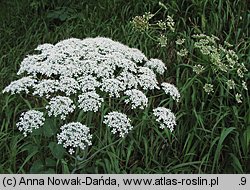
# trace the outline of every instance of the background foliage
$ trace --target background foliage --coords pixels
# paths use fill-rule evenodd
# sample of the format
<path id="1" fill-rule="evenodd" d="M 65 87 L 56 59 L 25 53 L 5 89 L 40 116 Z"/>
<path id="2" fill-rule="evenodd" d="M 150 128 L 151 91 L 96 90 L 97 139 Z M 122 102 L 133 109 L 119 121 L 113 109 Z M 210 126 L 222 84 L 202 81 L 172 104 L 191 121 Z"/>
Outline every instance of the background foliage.
<path id="1" fill-rule="evenodd" d="M 59 125 L 58 121 L 52 120 L 47 122 L 45 127 L 32 136 L 25 138 L 16 128 L 15 124 L 21 113 L 36 104 L 31 97 L 13 96 L 0 93 L 0 173 L 126 173 L 250 173 L 250 105 L 249 92 L 245 92 L 243 103 L 237 104 L 229 99 L 219 88 L 210 96 L 203 92 L 189 65 L 196 61 L 191 58 L 182 61 L 176 57 L 176 51 L 172 42 L 168 43 L 167 47 L 162 48 L 146 35 L 141 34 L 133 29 L 129 21 L 136 15 L 141 15 L 147 12 L 156 12 L 159 8 L 158 1 L 143 0 L 132 0 L 128 1 L 116 0 L 69 1 L 57 0 L 44 1 L 32 0 L 1 0 L 0 5 L 0 90 L 17 78 L 16 73 L 23 58 L 28 54 L 32 53 L 34 48 L 39 44 L 46 43 L 54 43 L 70 37 L 81 38 L 101 36 L 109 37 L 120 42 L 140 49 L 146 56 L 162 59 L 167 65 L 168 71 L 162 80 L 176 84 L 182 95 L 180 102 L 176 107 L 169 99 L 160 102 L 162 106 L 170 104 L 177 115 L 177 127 L 173 134 L 168 131 L 159 131 L 156 125 L 147 114 L 135 115 L 133 119 L 137 121 L 136 126 L 132 132 L 123 140 L 110 135 L 110 131 L 104 126 L 91 126 L 94 132 L 93 145 L 88 150 L 87 159 L 75 158 L 67 155 L 63 148 L 55 143 L 55 134 Z M 250 21 L 250 12 L 247 0 L 191 0 L 187 1 L 178 0 L 162 1 L 168 8 L 167 14 L 172 15 L 176 22 L 176 28 L 181 35 L 187 39 L 188 51 L 193 52 L 193 43 L 190 37 L 193 32 L 202 32 L 215 35 L 235 45 L 240 60 L 245 63 L 246 67 L 250 70 L 250 41 L 249 37 Z M 163 19 L 166 12 L 162 11 L 155 19 Z M 152 100 L 150 104 L 155 104 Z"/>

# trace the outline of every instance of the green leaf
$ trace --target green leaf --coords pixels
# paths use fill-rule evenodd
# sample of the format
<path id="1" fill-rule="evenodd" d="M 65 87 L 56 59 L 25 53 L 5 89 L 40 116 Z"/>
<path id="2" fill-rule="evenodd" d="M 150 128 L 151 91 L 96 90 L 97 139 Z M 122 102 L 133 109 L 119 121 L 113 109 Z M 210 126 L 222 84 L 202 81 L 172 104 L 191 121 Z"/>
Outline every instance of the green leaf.
<path id="1" fill-rule="evenodd" d="M 70 174 L 69 168 L 66 161 L 62 160 L 61 159 L 62 165 L 63 174 Z"/>
<path id="2" fill-rule="evenodd" d="M 43 172 L 43 174 L 56 174 L 55 170 L 51 168 L 49 168 L 49 169 Z"/>
<path id="3" fill-rule="evenodd" d="M 38 150 L 38 146 L 31 144 L 29 144 L 26 146 L 21 150 L 29 152 L 28 153 L 28 155 L 30 155 L 34 153 L 34 152 L 37 153 L 39 149 Z"/>
<path id="4" fill-rule="evenodd" d="M 42 126 L 41 128 L 35 129 L 32 131 L 32 135 L 36 135 L 34 136 L 38 135 L 42 135 L 43 133 L 43 131 Z"/>
<path id="5" fill-rule="evenodd" d="M 61 16 L 60 14 L 58 18 L 62 21 L 64 21 L 68 19 L 69 18 L 69 14 L 68 16 L 66 12 L 65 12 L 61 14 Z"/>
<path id="6" fill-rule="evenodd" d="M 51 158 L 46 158 L 45 161 L 47 167 L 55 167 L 56 165 L 56 160 L 55 160 Z"/>
<path id="7" fill-rule="evenodd" d="M 44 165 L 41 160 L 36 160 L 32 165 L 30 169 L 30 173 L 34 174 L 43 173 L 44 167 L 45 169 Z"/>
<path id="8" fill-rule="evenodd" d="M 241 162 L 240 161 L 233 153 L 228 154 L 230 155 L 232 159 L 232 163 L 231 164 L 234 168 L 235 171 L 237 171 L 237 173 L 243 174 L 244 173 Z"/>
<path id="9" fill-rule="evenodd" d="M 246 131 L 246 136 L 247 142 L 247 146 L 250 146 L 250 127 L 248 127 Z"/>
<path id="10" fill-rule="evenodd" d="M 39 152 L 37 151 L 35 151 L 33 152 L 27 156 L 27 157 L 23 163 L 19 168 L 18 172 L 16 173 L 19 173 L 23 168 L 26 163 L 28 163 L 28 160 L 29 162 L 31 158 Z"/>
<path id="11" fill-rule="evenodd" d="M 56 125 L 54 121 L 54 119 L 46 119 L 46 120 L 43 127 L 43 132 L 45 136 L 50 137 L 56 134 L 57 130 Z"/>
<path id="12" fill-rule="evenodd" d="M 221 154 L 221 149 L 222 151 L 224 141 L 229 134 L 235 130 L 235 128 L 234 127 L 231 127 L 227 128 L 223 128 L 222 132 L 221 133 L 219 141 L 215 152 L 213 164 L 212 169 L 212 173 L 214 173 L 215 168 L 218 164 L 219 162 L 219 158 Z"/>
<path id="13" fill-rule="evenodd" d="M 58 159 L 62 159 L 65 153 L 65 150 L 62 145 L 60 145 L 54 142 L 50 142 L 49 146 L 48 146 L 50 149 L 53 156 Z"/>

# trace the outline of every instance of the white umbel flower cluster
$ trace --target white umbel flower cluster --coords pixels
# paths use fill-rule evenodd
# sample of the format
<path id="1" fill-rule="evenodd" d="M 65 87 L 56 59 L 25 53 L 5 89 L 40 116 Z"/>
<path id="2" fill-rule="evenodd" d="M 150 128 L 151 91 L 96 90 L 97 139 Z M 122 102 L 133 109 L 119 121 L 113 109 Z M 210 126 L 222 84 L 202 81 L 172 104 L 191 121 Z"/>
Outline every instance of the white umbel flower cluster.
<path id="1" fill-rule="evenodd" d="M 116 97 L 116 98 L 120 97 L 120 92 L 121 92 L 125 90 L 125 85 L 120 81 L 116 79 L 104 79 L 102 83 L 101 90 L 105 92 L 109 93 L 110 97 Z"/>
<path id="2" fill-rule="evenodd" d="M 134 109 L 138 107 L 141 109 L 145 109 L 143 108 L 147 107 L 148 100 L 146 96 L 142 91 L 135 89 L 131 90 L 128 90 L 123 93 L 128 96 L 128 100 L 127 98 L 125 101 L 126 104 L 131 103 L 132 107 L 132 109 Z"/>
<path id="3" fill-rule="evenodd" d="M 100 98 L 99 94 L 98 94 L 94 91 L 90 91 L 92 92 L 87 92 L 83 94 L 78 96 L 79 99 L 78 100 L 79 105 L 77 106 L 80 108 L 85 112 L 90 111 L 97 112 L 98 110 L 101 106 L 101 103 L 105 100 L 102 98 Z"/>
<path id="4" fill-rule="evenodd" d="M 44 79 L 40 81 L 39 82 L 39 83 L 34 86 L 34 90 L 33 95 L 37 95 L 41 97 L 46 96 L 44 97 L 49 98 L 52 94 L 56 93 L 59 89 L 59 84 L 58 80 L 48 79 Z"/>
<path id="5" fill-rule="evenodd" d="M 65 148 L 69 148 L 68 151 L 71 155 L 72 154 L 74 153 L 76 148 L 78 147 L 83 150 L 88 146 L 92 145 L 91 138 L 92 140 L 92 135 L 90 134 L 90 130 L 87 126 L 83 125 L 79 122 L 74 122 L 66 124 L 62 126 L 61 127 L 61 133 L 57 134 L 58 144 L 63 144 L 64 149 Z"/>
<path id="6" fill-rule="evenodd" d="M 163 107 L 159 107 L 155 109 L 153 109 L 153 113 L 156 118 L 156 121 L 160 123 L 160 127 L 161 129 L 168 128 L 172 132 L 174 129 L 175 124 L 176 126 L 176 120 L 175 115 L 170 111 L 172 110 Z"/>
<path id="7" fill-rule="evenodd" d="M 78 83 L 75 79 L 70 77 L 62 76 L 61 78 L 60 76 L 59 84 L 58 86 L 60 91 L 65 93 L 66 96 L 70 96 L 72 94 L 76 94 L 79 89 L 80 88 Z"/>
<path id="8" fill-rule="evenodd" d="M 178 102 L 179 102 L 180 96 L 180 94 L 178 90 L 173 84 L 167 83 L 163 82 L 165 83 L 161 83 L 161 86 L 165 93 L 170 95 L 172 98 Z"/>
<path id="9" fill-rule="evenodd" d="M 245 63 L 240 62 L 240 59 L 237 54 L 239 54 L 233 49 L 238 49 L 226 41 L 223 43 L 221 43 L 221 39 L 213 35 L 197 34 L 193 35 L 194 41 L 194 48 L 199 50 L 202 55 L 201 59 L 206 61 L 200 61 L 201 65 L 197 65 L 194 69 L 195 72 L 200 74 L 200 77 L 210 78 L 211 73 L 214 77 L 219 76 L 224 80 L 220 80 L 219 84 L 223 84 L 227 86 L 229 90 L 232 90 L 228 98 L 232 95 L 234 95 L 237 103 L 242 102 L 239 100 L 239 96 L 245 88 L 245 84 L 247 83 L 249 71 L 248 70 Z M 204 84 L 203 88 L 206 93 L 211 94 L 215 91 L 217 82 L 212 84 Z M 201 72 L 198 71 L 202 69 L 200 68 L 203 67 Z M 207 73 L 210 76 L 206 76 Z M 241 83 L 238 82 L 241 80 Z"/>
<path id="10" fill-rule="evenodd" d="M 59 117 L 63 120 L 78 107 L 81 111 L 86 112 L 90 111 L 97 112 L 102 105 L 111 105 L 109 104 L 102 104 L 106 101 L 112 101 L 122 96 L 126 95 L 125 103 L 131 105 L 131 109 L 145 109 L 148 104 L 147 91 L 159 90 L 156 74 L 163 74 L 166 68 L 163 62 L 158 59 L 154 59 L 148 60 L 144 54 L 138 49 L 132 48 L 107 38 L 99 37 L 95 38 L 78 39 L 72 38 L 61 41 L 56 44 L 44 44 L 40 45 L 35 49 L 37 54 L 27 56 L 21 63 L 18 75 L 27 75 L 22 78 L 13 82 L 2 91 L 4 92 L 32 94 L 36 98 L 43 98 L 47 99 L 48 103 L 45 107 L 49 116 Z M 82 124 L 72 122 L 61 127 L 62 132 L 58 136 L 58 142 L 68 148 L 72 155 L 75 147 L 85 148 L 86 144 L 91 145 L 90 140 L 89 129 Z M 114 111 L 104 117 L 104 123 L 109 126 L 114 134 L 118 133 L 120 137 L 124 137 L 133 127 L 130 120 L 126 114 Z M 36 114 L 38 119 L 33 118 L 27 114 L 26 118 L 31 118 L 27 121 L 23 119 L 18 123 L 19 129 L 24 131 L 26 136 L 36 126 L 42 126 L 44 119 L 41 115 Z M 174 99 L 179 100 L 178 90 L 172 86 L 161 85 L 166 93 L 170 93 Z"/>
<path id="11" fill-rule="evenodd" d="M 124 114 L 116 111 L 108 113 L 108 115 L 104 116 L 104 121 L 102 122 L 112 129 L 111 133 L 112 132 L 114 134 L 119 133 L 120 138 L 121 137 L 124 137 L 133 127 L 130 122 L 132 121 L 125 115 L 125 114 Z"/>
<path id="12" fill-rule="evenodd" d="M 119 76 L 116 78 L 120 81 L 125 85 L 126 89 L 136 88 L 134 89 L 136 89 L 138 85 L 138 78 L 132 73 L 128 71 L 125 71 L 121 72 Z"/>
<path id="13" fill-rule="evenodd" d="M 32 133 L 33 129 L 37 129 L 43 125 L 45 120 L 45 118 L 43 116 L 43 112 L 38 111 L 34 110 L 29 110 L 29 111 L 22 113 L 20 117 L 19 122 L 16 123 L 16 125 L 19 131 L 23 132 L 23 135 L 26 136 L 27 136 L 28 133 Z"/>
<path id="14" fill-rule="evenodd" d="M 153 70 L 163 75 L 166 68 L 163 62 L 157 59 L 151 59 L 150 62 L 140 50 L 132 48 L 107 38 L 99 37 L 96 38 L 87 38 L 83 40 L 72 38 L 61 41 L 56 44 L 42 44 L 37 47 L 38 54 L 28 55 L 21 63 L 18 75 L 27 74 L 28 76 L 13 82 L 5 88 L 4 92 L 20 93 L 24 91 L 26 93 L 31 93 L 48 99 L 62 93 L 66 96 L 70 96 L 96 90 L 96 88 L 100 88 L 100 90 L 108 93 L 110 97 L 119 98 L 124 90 L 141 88 L 147 90 L 159 89 L 156 75 Z M 138 66 L 138 64 L 144 64 L 144 66 Z"/>
<path id="15" fill-rule="evenodd" d="M 163 75 L 166 69 L 167 69 L 165 65 L 161 60 L 157 59 L 150 59 L 150 60 L 146 62 L 144 66 L 145 66 L 156 71 L 158 73 L 162 75 Z"/>
<path id="16" fill-rule="evenodd" d="M 37 81 L 35 78 L 34 80 L 32 76 L 27 76 L 29 77 L 24 77 L 18 80 L 11 82 L 9 86 L 6 87 L 3 91 L 3 93 L 7 92 L 11 92 L 11 94 L 20 93 L 23 91 L 27 94 L 28 92 L 29 94 L 29 88 L 34 86 Z"/>
<path id="17" fill-rule="evenodd" d="M 74 105 L 72 100 L 68 97 L 61 96 L 57 96 L 52 98 L 51 99 L 49 103 L 46 107 L 46 108 L 48 111 L 48 115 L 51 116 L 56 116 L 54 117 L 61 116 L 59 117 L 63 120 L 65 120 L 67 115 L 75 110 L 75 105 Z"/>
<path id="18" fill-rule="evenodd" d="M 158 83 L 156 79 L 156 74 L 150 69 L 146 67 L 139 67 L 138 74 L 138 80 L 139 78 L 138 82 L 139 84 L 143 89 L 144 90 L 148 90 L 159 89 L 159 87 L 157 85 Z"/>
<path id="19" fill-rule="evenodd" d="M 101 83 L 98 81 L 97 81 L 96 77 L 90 76 L 92 75 L 86 75 L 88 76 L 80 77 L 78 78 L 78 82 L 80 86 L 80 88 L 82 92 L 93 91 L 98 87 L 99 87 Z"/>

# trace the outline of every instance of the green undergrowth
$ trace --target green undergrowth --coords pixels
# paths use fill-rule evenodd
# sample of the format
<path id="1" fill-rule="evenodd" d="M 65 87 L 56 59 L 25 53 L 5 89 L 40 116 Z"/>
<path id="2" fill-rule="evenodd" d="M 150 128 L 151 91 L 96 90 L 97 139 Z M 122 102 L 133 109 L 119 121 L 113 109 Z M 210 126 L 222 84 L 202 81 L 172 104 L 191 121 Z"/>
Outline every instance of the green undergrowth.
<path id="1" fill-rule="evenodd" d="M 56 137 L 61 121 L 57 119 L 48 120 L 43 128 L 38 130 L 28 137 L 24 137 L 17 129 L 15 125 L 21 113 L 33 107 L 39 110 L 40 103 L 34 101 L 32 97 L 4 94 L 0 93 L 0 173 L 250 173 L 250 100 L 248 91 L 244 93 L 243 103 L 239 104 L 229 98 L 222 85 L 217 87 L 210 96 L 201 90 L 205 81 L 200 80 L 193 72 L 191 65 L 196 61 L 191 58 L 182 61 L 178 58 L 171 42 L 163 49 L 146 35 L 134 30 L 130 22 L 133 17 L 149 12 L 156 12 L 159 8 L 158 1 L 151 1 L 133 0 L 126 2 L 121 0 L 67 1 L 51 0 L 53 1 L 21 0 L 9 1 L 5 0 L 0 2 L 0 91 L 13 80 L 17 79 L 16 73 L 22 60 L 27 54 L 31 54 L 36 46 L 43 43 L 53 43 L 72 37 L 81 38 L 101 36 L 109 37 L 122 43 L 140 49 L 147 57 L 162 59 L 167 65 L 168 70 L 160 80 L 173 83 L 177 86 L 181 94 L 180 102 L 175 105 L 171 99 L 158 100 L 154 97 L 150 98 L 148 109 L 143 112 L 135 111 L 131 114 L 134 128 L 123 140 L 113 136 L 108 128 L 102 124 L 103 116 L 110 111 L 120 107 L 118 102 L 107 105 L 97 114 L 72 114 L 70 121 L 79 121 L 90 126 L 93 137 L 93 145 L 76 157 L 71 156 L 60 146 L 56 144 Z M 176 23 L 176 29 L 185 38 L 188 45 L 188 51 L 192 52 L 194 48 L 191 36 L 194 32 L 217 36 L 233 44 L 240 59 L 250 71 L 250 46 L 249 33 L 250 12 L 247 6 L 247 0 L 236 1 L 224 0 L 193 0 L 187 1 L 177 0 L 163 1 L 168 8 L 167 13 L 163 11 L 154 19 L 160 19 L 167 14 L 172 15 Z M 167 130 L 159 129 L 150 112 L 156 104 L 172 108 L 177 118 L 177 126 L 173 133 Z M 250 76 L 248 71 L 248 81 Z"/>

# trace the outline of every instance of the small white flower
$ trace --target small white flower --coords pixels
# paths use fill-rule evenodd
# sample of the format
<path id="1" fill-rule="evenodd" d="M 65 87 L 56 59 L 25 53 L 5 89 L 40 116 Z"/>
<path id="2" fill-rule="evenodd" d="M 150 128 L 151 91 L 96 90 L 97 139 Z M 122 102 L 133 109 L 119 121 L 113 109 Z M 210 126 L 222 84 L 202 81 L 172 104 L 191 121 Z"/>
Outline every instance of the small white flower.
<path id="1" fill-rule="evenodd" d="M 155 73 L 150 69 L 147 67 L 139 67 L 138 74 L 138 81 L 139 85 L 144 89 L 142 90 L 152 90 L 156 88 L 156 89 L 160 88 L 156 85 L 158 84 Z"/>
<path id="2" fill-rule="evenodd" d="M 49 103 L 46 107 L 46 108 L 48 111 L 48 115 L 50 116 L 54 115 L 56 118 L 59 114 L 60 115 L 62 120 L 65 120 L 68 114 L 73 112 L 75 108 L 75 105 L 74 105 L 72 100 L 68 97 L 61 96 L 57 96 L 52 98 L 51 99 Z"/>
<path id="3" fill-rule="evenodd" d="M 158 41 L 160 46 L 162 47 L 166 47 L 166 46 L 168 43 L 168 37 L 165 35 L 161 34 L 159 38 L 158 36 L 157 42 Z"/>
<path id="4" fill-rule="evenodd" d="M 237 92 L 235 97 L 237 102 L 238 103 L 242 103 L 242 95 L 238 93 Z"/>
<path id="5" fill-rule="evenodd" d="M 90 133 L 90 129 L 86 126 L 78 122 L 71 122 L 60 127 L 61 131 L 61 133 L 59 134 L 57 134 L 58 144 L 63 144 L 64 149 L 65 148 L 69 148 L 69 153 L 72 154 L 76 151 L 73 150 L 76 149 L 78 147 L 82 150 L 83 150 L 88 146 L 92 145 L 91 138 L 92 140 L 92 136 Z"/>
<path id="6" fill-rule="evenodd" d="M 124 137 L 133 127 L 130 122 L 132 121 L 125 115 L 125 114 L 124 114 L 116 111 L 108 113 L 108 115 L 104 116 L 104 121 L 102 122 L 112 129 L 111 133 L 112 132 L 114 134 L 119 133 L 120 138 L 121 137 Z"/>
<path id="7" fill-rule="evenodd" d="M 109 93 L 110 97 L 116 97 L 116 98 L 120 97 L 120 94 L 119 93 L 125 90 L 125 85 L 120 81 L 116 79 L 110 78 L 112 79 L 105 79 L 102 81 L 101 90 L 105 92 Z"/>
<path id="8" fill-rule="evenodd" d="M 206 83 L 203 88 L 205 92 L 209 94 L 213 92 L 214 92 L 213 85 L 208 83 Z"/>
<path id="9" fill-rule="evenodd" d="M 73 78 L 69 77 L 62 76 L 64 77 L 60 77 L 59 83 L 58 87 L 60 91 L 64 92 L 66 95 L 67 96 L 71 96 L 69 95 L 74 94 L 78 92 L 76 91 L 80 89 L 78 82 Z"/>
<path id="10" fill-rule="evenodd" d="M 244 76 L 244 73 L 241 68 L 238 68 L 237 71 L 238 76 L 241 78 L 245 77 Z"/>
<path id="11" fill-rule="evenodd" d="M 145 66 L 151 69 L 156 71 L 158 73 L 162 75 L 163 75 L 166 69 L 167 69 L 165 65 L 161 60 L 157 59 L 150 59 L 150 60 L 146 62 L 144 66 Z"/>
<path id="12" fill-rule="evenodd" d="M 147 60 L 146 56 L 139 50 L 135 48 L 129 48 L 128 47 L 127 52 L 124 52 L 126 57 L 127 58 L 137 63 L 140 63 Z"/>
<path id="13" fill-rule="evenodd" d="M 32 88 L 35 84 L 38 81 L 30 76 L 27 77 L 24 77 L 18 80 L 11 82 L 3 91 L 3 93 L 7 92 L 11 92 L 11 94 L 20 93 L 23 91 L 27 94 L 28 92 L 29 94 L 29 88 Z"/>
<path id="14" fill-rule="evenodd" d="M 112 66 L 109 65 L 104 63 L 102 63 L 98 65 L 98 68 L 97 66 L 95 70 L 95 74 L 96 74 L 98 78 L 113 78 L 114 76 L 114 68 L 113 70 Z"/>
<path id="15" fill-rule="evenodd" d="M 126 59 L 122 57 L 119 59 L 114 59 L 113 57 L 113 63 L 111 63 L 115 65 L 119 68 L 121 68 L 124 70 L 122 71 L 136 72 L 137 68 L 137 67 L 136 63 L 128 59 Z"/>
<path id="16" fill-rule="evenodd" d="M 136 89 L 131 89 L 133 90 L 128 90 L 123 93 L 129 97 L 129 98 L 125 100 L 125 102 L 126 104 L 131 103 L 132 105 L 132 109 L 134 109 L 138 107 L 141 109 L 145 109 L 143 108 L 147 107 L 148 100 L 145 94 L 141 91 Z"/>
<path id="17" fill-rule="evenodd" d="M 199 64 L 194 66 L 193 67 L 193 71 L 197 74 L 199 75 L 200 74 L 203 72 L 204 72 L 205 69 L 204 66 L 203 66 Z"/>
<path id="18" fill-rule="evenodd" d="M 236 84 L 235 83 L 231 78 L 230 80 L 229 80 L 226 82 L 228 86 L 229 89 L 234 89 Z"/>
<path id="19" fill-rule="evenodd" d="M 104 99 L 99 96 L 95 91 L 93 91 L 84 93 L 83 94 L 78 96 L 79 99 L 78 100 L 79 105 L 77 106 L 80 108 L 85 112 L 90 111 L 97 112 L 100 107 L 101 107 L 101 103 L 104 102 Z"/>
<path id="20" fill-rule="evenodd" d="M 80 77 L 83 76 L 94 75 L 92 74 L 96 73 L 98 66 L 97 62 L 96 60 L 92 60 L 90 57 L 90 59 L 84 60 L 78 60 L 75 64 L 80 70 L 79 74 L 80 73 L 81 73 Z M 83 53 L 84 55 L 84 52 Z"/>
<path id="21" fill-rule="evenodd" d="M 185 41 L 184 37 L 183 39 L 180 39 L 176 40 L 176 44 L 178 45 L 182 45 Z"/>
<path id="22" fill-rule="evenodd" d="M 19 130 L 19 131 L 23 132 L 24 136 L 27 136 L 28 133 L 32 133 L 33 129 L 37 129 L 43 125 L 45 120 L 44 116 L 43 118 L 43 113 L 39 111 L 34 110 L 30 110 L 26 112 L 21 114 L 21 116 L 19 120 L 20 121 L 16 123 L 16 125 Z"/>
<path id="23" fill-rule="evenodd" d="M 159 22 L 158 20 L 156 24 L 158 25 L 156 26 L 160 26 L 158 27 L 162 30 L 166 30 L 166 23 L 161 20 L 159 20 Z"/>
<path id="24" fill-rule="evenodd" d="M 171 97 L 178 102 L 179 102 L 180 96 L 180 94 L 178 90 L 173 84 L 167 83 L 166 84 L 165 82 L 161 84 L 162 88 L 166 94 L 170 94 Z"/>
<path id="25" fill-rule="evenodd" d="M 248 90 L 248 89 L 247 85 L 245 81 L 242 81 L 242 85 L 243 89 Z"/>
<path id="26" fill-rule="evenodd" d="M 40 51 L 44 52 L 48 52 L 55 46 L 52 44 L 46 43 L 44 44 L 38 45 L 36 49 L 34 49 Z"/>
<path id="27" fill-rule="evenodd" d="M 62 64 L 58 64 L 58 67 L 60 68 L 55 69 L 59 72 L 55 75 L 60 75 L 61 77 L 65 76 L 63 77 L 72 77 L 70 78 L 76 77 L 83 76 L 85 75 L 84 71 L 80 65 L 80 61 L 78 59 L 74 58 L 71 58 L 74 60 L 65 60 L 63 66 Z"/>
<path id="28" fill-rule="evenodd" d="M 187 49 L 185 48 L 181 49 L 181 50 L 177 52 L 177 55 L 183 57 L 187 55 L 188 53 Z"/>
<path id="29" fill-rule="evenodd" d="M 59 90 L 58 86 L 59 84 L 60 83 L 56 80 L 46 79 L 44 79 L 40 81 L 39 80 L 38 85 L 37 83 L 34 87 L 34 90 L 33 95 L 37 95 L 41 97 L 46 96 L 44 97 L 48 98 L 53 94 Z"/>
<path id="30" fill-rule="evenodd" d="M 90 76 L 92 75 L 88 75 L 84 77 L 80 77 L 77 79 L 80 86 L 80 88 L 82 92 L 93 91 L 98 87 L 101 85 L 99 81 L 97 81 L 96 77 Z"/>
<path id="31" fill-rule="evenodd" d="M 74 149 L 71 148 L 67 151 L 72 155 L 74 153 L 75 153 Z"/>
<path id="32" fill-rule="evenodd" d="M 128 71 L 125 71 L 121 72 L 119 76 L 116 78 L 120 81 L 122 81 L 122 82 L 126 87 L 126 89 L 137 88 L 138 84 L 138 78 L 132 73 Z"/>
<path id="33" fill-rule="evenodd" d="M 17 74 L 19 75 L 24 73 L 27 72 L 29 74 L 33 74 L 31 75 L 36 76 L 37 73 L 41 73 L 39 72 L 43 70 L 48 66 L 45 64 L 41 64 L 41 62 L 48 57 L 44 54 L 41 54 L 37 55 L 29 55 L 25 58 L 24 59 L 21 63 L 20 68 Z"/>
<path id="34" fill-rule="evenodd" d="M 169 128 L 171 132 L 174 130 L 174 126 L 176 125 L 176 119 L 175 115 L 170 111 L 172 110 L 163 107 L 159 107 L 155 109 L 153 109 L 153 113 L 156 118 L 156 121 L 160 123 L 160 127 L 161 129 L 168 128 Z"/>
<path id="35" fill-rule="evenodd" d="M 167 18 L 167 25 L 172 32 L 176 31 L 175 30 L 174 26 L 175 28 L 175 23 L 172 17 L 168 15 Z"/>

